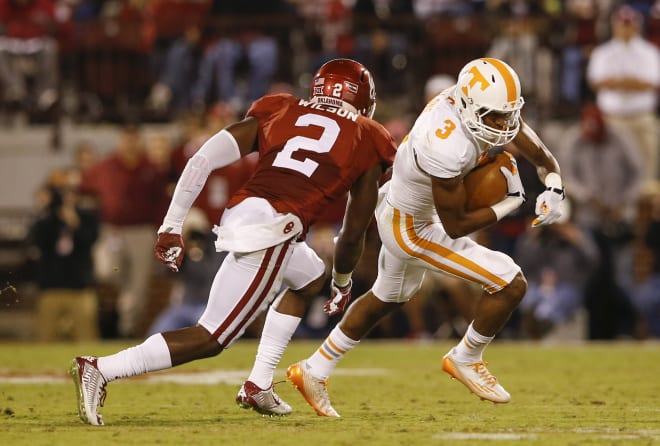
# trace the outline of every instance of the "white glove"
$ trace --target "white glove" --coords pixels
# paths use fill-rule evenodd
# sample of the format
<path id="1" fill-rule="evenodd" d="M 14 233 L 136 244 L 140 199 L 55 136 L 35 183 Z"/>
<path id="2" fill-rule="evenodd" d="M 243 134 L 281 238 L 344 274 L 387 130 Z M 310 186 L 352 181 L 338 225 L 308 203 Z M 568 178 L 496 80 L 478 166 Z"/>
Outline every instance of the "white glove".
<path id="1" fill-rule="evenodd" d="M 552 224 L 558 221 L 562 215 L 561 203 L 565 196 L 564 189 L 561 184 L 561 180 L 558 175 L 554 173 L 550 173 L 546 178 L 546 190 L 537 197 L 535 211 L 537 216 L 532 223 L 532 227 Z"/>
<path id="2" fill-rule="evenodd" d="M 513 160 L 514 172 L 503 166 L 499 168 L 507 182 L 507 188 L 508 192 L 506 198 L 492 206 L 491 207 L 495 213 L 498 221 L 511 212 L 516 209 L 524 202 L 526 198 L 523 187 L 515 161 Z"/>
<path id="3" fill-rule="evenodd" d="M 519 171 L 517 167 L 517 163 L 512 159 L 513 167 L 513 173 L 505 167 L 500 167 L 500 171 L 502 172 L 506 179 L 507 183 L 507 191 L 508 189 L 507 197 L 522 197 L 521 205 L 526 198 L 523 185 L 519 175 Z"/>

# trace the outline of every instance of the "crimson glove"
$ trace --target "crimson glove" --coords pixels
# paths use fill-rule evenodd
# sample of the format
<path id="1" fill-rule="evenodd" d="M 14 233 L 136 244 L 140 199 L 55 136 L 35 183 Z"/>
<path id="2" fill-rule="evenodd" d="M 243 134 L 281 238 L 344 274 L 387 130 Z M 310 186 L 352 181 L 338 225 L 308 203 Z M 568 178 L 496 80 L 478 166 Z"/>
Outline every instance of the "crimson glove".
<path id="1" fill-rule="evenodd" d="M 158 238 L 154 249 L 156 258 L 162 263 L 166 265 L 168 269 L 174 272 L 177 272 L 182 262 L 184 253 L 184 243 L 181 234 L 164 232 L 158 234 Z"/>
<path id="2" fill-rule="evenodd" d="M 349 280 L 347 285 L 340 287 L 333 280 L 331 284 L 331 298 L 326 303 L 323 308 L 323 311 L 330 316 L 341 314 L 345 309 L 351 299 L 351 294 L 352 280 Z"/>

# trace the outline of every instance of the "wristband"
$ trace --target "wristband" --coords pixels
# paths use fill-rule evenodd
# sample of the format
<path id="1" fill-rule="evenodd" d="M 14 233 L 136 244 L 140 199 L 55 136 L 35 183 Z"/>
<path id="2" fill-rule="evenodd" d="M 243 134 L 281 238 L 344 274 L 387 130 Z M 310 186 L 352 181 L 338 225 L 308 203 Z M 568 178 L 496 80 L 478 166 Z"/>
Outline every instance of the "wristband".
<path id="1" fill-rule="evenodd" d="M 557 173 L 553 172 L 551 172 L 547 174 L 545 178 L 544 183 L 546 187 L 551 188 L 563 189 L 561 177 Z"/>
<path id="2" fill-rule="evenodd" d="M 494 211 L 497 221 L 501 220 L 505 216 L 511 212 L 516 209 L 523 203 L 524 199 L 523 197 L 508 196 L 503 200 L 489 207 Z"/>
<path id="3" fill-rule="evenodd" d="M 563 199 L 564 197 L 564 189 L 562 188 L 556 188 L 547 186 L 545 190 L 547 191 L 551 191 L 557 194 Z"/>
<path id="4" fill-rule="evenodd" d="M 332 276 L 333 280 L 336 285 L 340 287 L 344 287 L 348 285 L 350 283 L 352 275 L 352 272 L 346 273 L 338 273 L 333 267 Z"/>
<path id="5" fill-rule="evenodd" d="M 158 228 L 157 233 L 159 235 L 163 233 L 169 233 L 181 235 L 182 233 L 182 226 L 170 223 L 165 221 L 162 225 Z"/>
<path id="6" fill-rule="evenodd" d="M 554 192 L 558 194 L 563 200 L 565 196 L 561 178 L 558 173 L 553 172 L 549 172 L 546 176 L 544 183 L 546 187 L 545 190 Z"/>

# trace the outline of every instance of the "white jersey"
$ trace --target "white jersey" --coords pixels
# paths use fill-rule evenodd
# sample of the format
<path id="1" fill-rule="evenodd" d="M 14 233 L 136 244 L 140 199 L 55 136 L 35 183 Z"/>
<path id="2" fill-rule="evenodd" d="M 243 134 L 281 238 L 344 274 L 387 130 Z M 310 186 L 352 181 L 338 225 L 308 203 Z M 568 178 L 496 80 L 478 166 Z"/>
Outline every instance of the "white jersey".
<path id="1" fill-rule="evenodd" d="M 442 178 L 453 178 L 457 176 L 463 176 L 476 166 L 482 150 L 464 128 L 454 107 L 452 96 L 453 88 L 449 88 L 431 100 L 417 119 L 408 135 L 398 148 L 393 168 L 387 200 L 390 205 L 418 218 L 427 219 L 433 218 L 436 213 L 431 192 L 431 176 Z"/>
<path id="2" fill-rule="evenodd" d="M 495 293 L 505 287 L 521 270 L 510 257 L 501 252 L 491 250 L 477 243 L 469 237 L 452 238 L 445 232 L 434 206 L 431 182 L 431 176 L 442 178 L 453 178 L 467 174 L 477 163 L 484 149 L 465 130 L 454 108 L 450 88 L 430 101 L 397 151 L 393 167 L 392 179 L 380 188 L 380 199 L 376 212 L 379 233 L 382 243 L 379 259 L 379 272 L 372 289 L 375 296 L 385 302 L 406 302 L 420 289 L 426 270 L 446 273 L 481 285 L 487 293 Z"/>

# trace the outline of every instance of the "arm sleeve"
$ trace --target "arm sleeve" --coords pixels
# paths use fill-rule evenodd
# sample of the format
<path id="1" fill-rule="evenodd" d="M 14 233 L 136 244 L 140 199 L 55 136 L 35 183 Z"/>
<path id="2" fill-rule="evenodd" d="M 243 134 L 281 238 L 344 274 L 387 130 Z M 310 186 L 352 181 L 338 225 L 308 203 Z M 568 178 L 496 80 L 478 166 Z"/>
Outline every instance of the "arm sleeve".
<path id="1" fill-rule="evenodd" d="M 168 210 L 158 233 L 167 232 L 181 234 L 183 222 L 189 210 L 205 184 L 211 171 L 225 166 L 237 160 L 241 157 L 240 151 L 237 143 L 233 136 L 227 130 L 223 130 L 208 139 L 193 157 L 187 163 L 178 181 L 171 201 Z"/>

